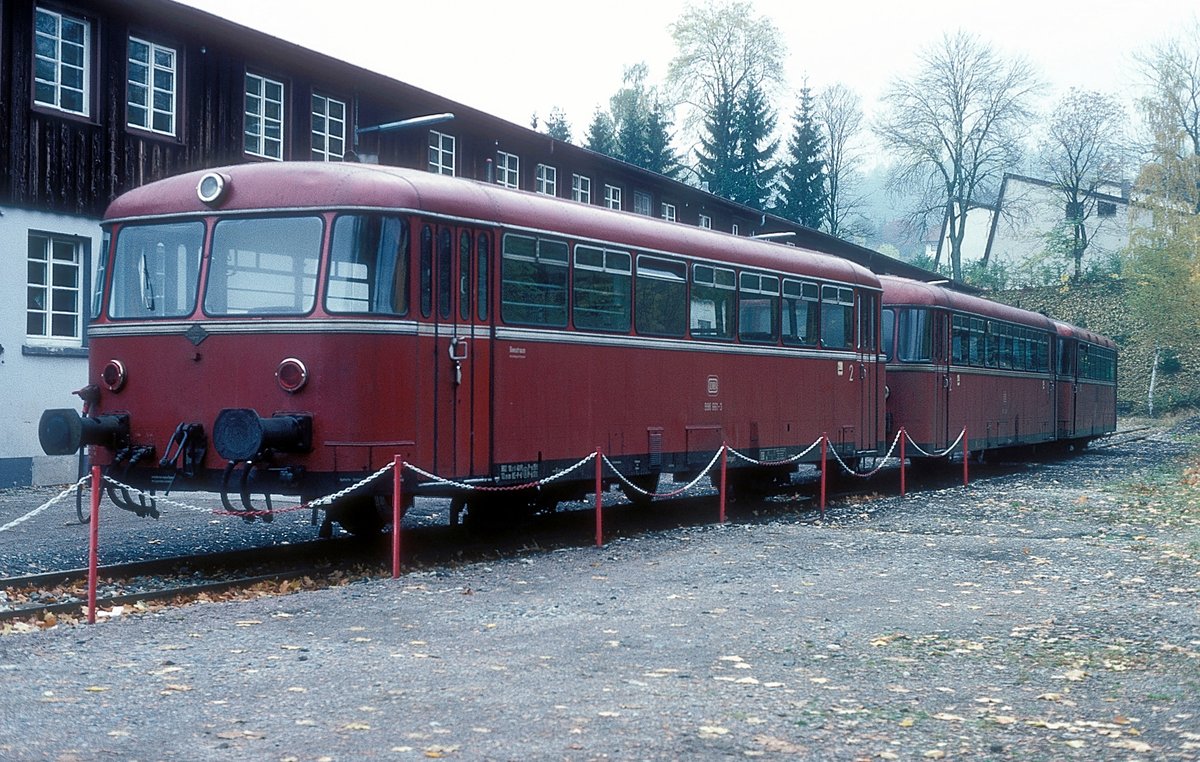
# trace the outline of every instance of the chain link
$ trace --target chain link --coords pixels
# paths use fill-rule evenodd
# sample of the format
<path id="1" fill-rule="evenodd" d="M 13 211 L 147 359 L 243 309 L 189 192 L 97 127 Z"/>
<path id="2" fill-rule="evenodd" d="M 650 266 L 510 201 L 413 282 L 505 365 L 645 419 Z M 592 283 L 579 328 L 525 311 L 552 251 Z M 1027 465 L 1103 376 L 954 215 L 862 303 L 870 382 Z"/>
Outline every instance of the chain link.
<path id="1" fill-rule="evenodd" d="M 58 495 L 24 515 L 7 523 L 0 527 L 0 533 L 8 531 L 33 518 L 47 510 L 52 506 L 65 499 L 82 486 L 91 481 L 90 475 L 82 478 L 74 484 L 66 488 Z"/>
<path id="2" fill-rule="evenodd" d="M 956 450 L 966 433 L 966 429 L 964 426 L 957 439 L 942 452 L 929 453 L 922 448 L 908 435 L 907 430 L 904 430 L 905 437 L 910 445 L 917 450 L 919 454 L 926 457 L 937 458 L 946 457 Z"/>
<path id="3" fill-rule="evenodd" d="M 728 448 L 730 453 L 736 457 L 744 461 L 753 465 L 770 467 L 794 464 L 798 462 L 819 445 L 824 437 L 819 437 L 814 442 L 801 452 L 787 459 L 778 461 L 760 461 L 749 457 L 732 448 Z"/>
<path id="4" fill-rule="evenodd" d="M 614 473 L 622 483 L 643 496 L 662 499 L 674 497 L 695 487 L 715 466 L 723 451 L 729 450 L 726 446 L 722 446 L 716 453 L 709 463 L 693 480 L 683 487 L 665 493 L 651 492 L 643 489 L 624 476 L 606 456 L 602 456 L 604 462 Z"/>
<path id="5" fill-rule="evenodd" d="M 574 465 L 566 469 L 539 480 L 518 485 L 495 486 L 483 485 L 475 485 L 444 478 L 431 473 L 409 463 L 404 463 L 403 467 L 438 484 L 443 484 L 467 491 L 498 492 L 518 491 L 539 488 L 563 477 L 586 465 L 596 457 L 597 453 L 593 452 Z"/>

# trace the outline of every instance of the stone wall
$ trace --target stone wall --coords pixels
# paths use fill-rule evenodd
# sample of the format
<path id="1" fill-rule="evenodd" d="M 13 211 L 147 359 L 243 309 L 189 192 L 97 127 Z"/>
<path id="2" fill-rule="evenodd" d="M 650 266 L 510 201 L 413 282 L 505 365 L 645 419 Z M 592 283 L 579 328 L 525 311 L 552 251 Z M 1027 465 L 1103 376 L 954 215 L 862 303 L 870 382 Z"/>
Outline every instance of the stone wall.
<path id="1" fill-rule="evenodd" d="M 1153 344 L 1139 324 L 1133 320 L 1125 298 L 1125 285 L 1120 281 L 1103 281 L 1068 285 L 990 292 L 985 295 L 996 301 L 1049 315 L 1110 337 L 1118 344 L 1118 410 L 1123 415 L 1144 415 L 1147 411 L 1147 400 L 1154 349 Z M 1172 410 L 1200 405 L 1200 336 L 1190 347 L 1171 347 L 1161 356 L 1155 394 L 1155 412 L 1161 414 Z"/>

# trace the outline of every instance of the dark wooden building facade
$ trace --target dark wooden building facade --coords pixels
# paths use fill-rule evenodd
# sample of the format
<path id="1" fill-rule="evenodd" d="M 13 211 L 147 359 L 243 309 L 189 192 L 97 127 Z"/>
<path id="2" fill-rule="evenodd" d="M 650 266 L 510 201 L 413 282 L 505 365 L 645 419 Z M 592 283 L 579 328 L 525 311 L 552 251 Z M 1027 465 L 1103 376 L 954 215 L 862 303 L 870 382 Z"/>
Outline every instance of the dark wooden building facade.
<path id="1" fill-rule="evenodd" d="M 0 425 L 0 486 L 67 481 L 74 477 L 74 464 L 41 456 L 35 429 L 41 409 L 76 404 L 69 391 L 85 384 L 86 331 L 90 286 L 100 242 L 99 219 L 110 200 L 128 189 L 178 172 L 245 161 L 296 160 L 357 160 L 416 167 L 744 235 L 790 233 L 796 244 L 820 247 L 884 272 L 919 275 L 924 272 L 876 253 L 719 198 L 701 190 L 547 136 L 407 84 L 306 49 L 170 0 L 0 0 L 0 381 L 15 397 L 17 416 Z M 402 123 L 382 131 L 368 128 Z"/>

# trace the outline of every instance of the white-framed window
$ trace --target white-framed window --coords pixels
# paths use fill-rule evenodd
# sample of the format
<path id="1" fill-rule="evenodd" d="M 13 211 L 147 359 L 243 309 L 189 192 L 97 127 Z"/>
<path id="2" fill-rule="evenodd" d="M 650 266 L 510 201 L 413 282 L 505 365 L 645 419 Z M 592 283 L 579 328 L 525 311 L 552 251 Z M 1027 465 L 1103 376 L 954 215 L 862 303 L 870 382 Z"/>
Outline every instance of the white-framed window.
<path id="1" fill-rule="evenodd" d="M 431 130 L 430 129 L 428 145 L 428 171 L 432 173 L 455 176 L 456 149 L 456 141 L 454 136 Z"/>
<path id="2" fill-rule="evenodd" d="M 671 222 L 676 222 L 676 208 L 675 204 L 663 203 L 661 204 L 662 218 Z"/>
<path id="3" fill-rule="evenodd" d="M 36 104 L 83 116 L 90 116 L 91 42 L 91 24 L 85 19 L 39 7 L 35 11 L 34 70 L 34 100 Z"/>
<path id="4" fill-rule="evenodd" d="M 496 181 L 499 185 L 519 190 L 519 159 L 517 155 L 497 150 L 496 157 Z"/>
<path id="5" fill-rule="evenodd" d="M 83 274 L 82 244 L 78 238 L 31 231 L 28 240 L 27 269 L 27 337 L 35 342 L 79 346 L 82 334 Z"/>
<path id="6" fill-rule="evenodd" d="M 699 214 L 699 227 L 707 229 L 712 229 L 712 220 L 711 216 L 704 214 Z"/>
<path id="7" fill-rule="evenodd" d="M 283 160 L 284 113 L 284 83 L 263 76 L 247 72 L 245 79 L 244 147 L 247 154 L 275 160 Z"/>
<path id="8" fill-rule="evenodd" d="M 633 198 L 633 211 L 637 214 L 641 214 L 647 216 L 651 216 L 651 196 L 647 193 L 639 191 L 634 191 Z"/>
<path id="9" fill-rule="evenodd" d="M 170 136 L 177 136 L 177 110 L 178 57 L 175 49 L 130 36 L 128 42 L 126 110 L 128 126 Z"/>
<path id="10" fill-rule="evenodd" d="M 541 194 L 553 196 L 557 196 L 557 170 L 555 167 L 539 163 L 536 167 L 536 184 L 535 191 Z"/>
<path id="11" fill-rule="evenodd" d="M 591 178 L 577 174 L 573 174 L 572 179 L 572 200 L 579 202 L 589 204 L 591 203 Z"/>
<path id="12" fill-rule="evenodd" d="M 311 158 L 316 161 L 342 161 L 345 155 L 347 124 L 347 106 L 344 101 L 313 93 L 312 98 L 312 129 Z"/>
<path id="13" fill-rule="evenodd" d="M 622 207 L 622 190 L 619 186 L 605 184 L 605 206 L 610 209 L 620 210 Z"/>
<path id="14" fill-rule="evenodd" d="M 741 232 L 739 226 L 737 223 L 733 223 L 731 228 L 731 232 L 733 235 L 737 235 Z"/>

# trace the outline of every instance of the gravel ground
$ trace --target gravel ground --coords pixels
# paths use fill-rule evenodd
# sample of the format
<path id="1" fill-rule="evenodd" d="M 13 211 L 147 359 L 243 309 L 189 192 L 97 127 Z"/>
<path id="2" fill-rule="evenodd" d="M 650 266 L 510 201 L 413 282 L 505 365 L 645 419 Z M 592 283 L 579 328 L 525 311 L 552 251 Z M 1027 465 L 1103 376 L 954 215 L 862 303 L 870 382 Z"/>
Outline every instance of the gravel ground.
<path id="1" fill-rule="evenodd" d="M 435 569 L 292 595 L 176 608 L 103 622 L 0 637 L 0 759 L 252 760 L 467 759 L 674 759 L 760 756 L 817 759 L 1198 760 L 1200 750 L 1200 419 L 1190 419 L 1148 440 L 1022 469 L 963 488 L 840 502 L 820 521 L 815 511 L 739 511 L 731 524 L 684 527 L 613 539 L 606 546 L 523 552 L 501 560 Z M 39 549 L 0 535 L 5 563 L 39 557 Z M 15 515 L 7 497 L 0 501 L 0 524 Z"/>

